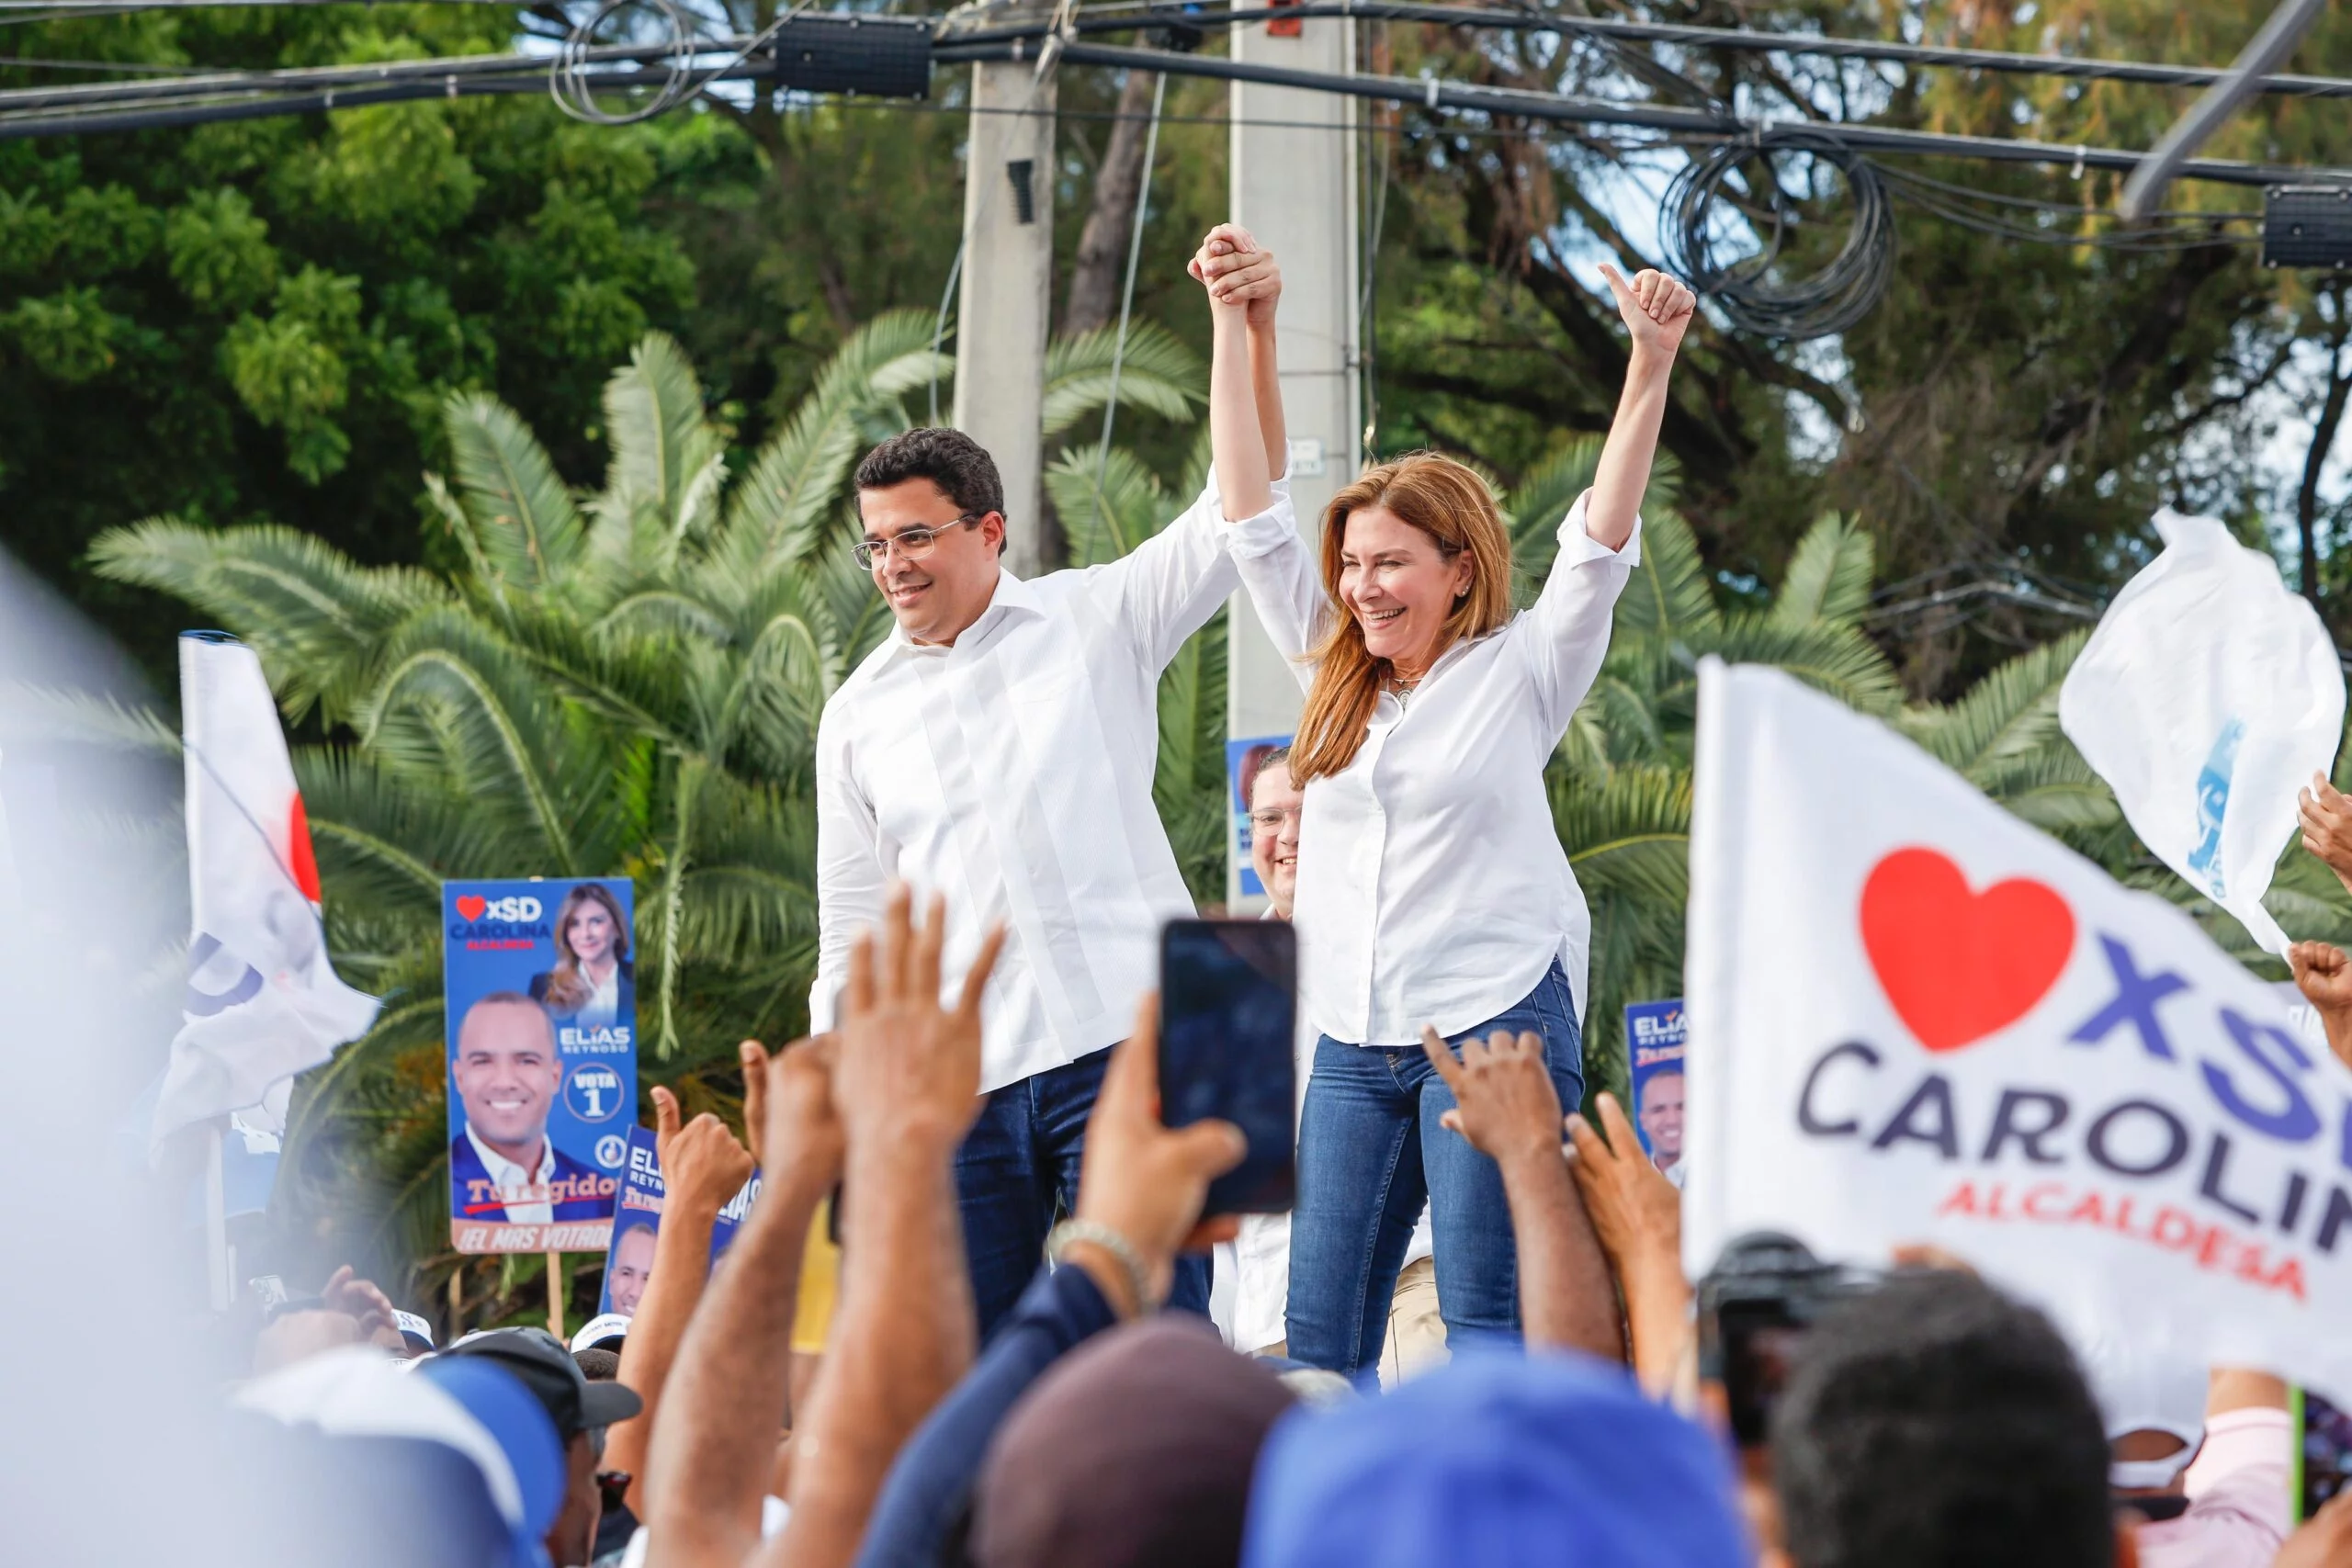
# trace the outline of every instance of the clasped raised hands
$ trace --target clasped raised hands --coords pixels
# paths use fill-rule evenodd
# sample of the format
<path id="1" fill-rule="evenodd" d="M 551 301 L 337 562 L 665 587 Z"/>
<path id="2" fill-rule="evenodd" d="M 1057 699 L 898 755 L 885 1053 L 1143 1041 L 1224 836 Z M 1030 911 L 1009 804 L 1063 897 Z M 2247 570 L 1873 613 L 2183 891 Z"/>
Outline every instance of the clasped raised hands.
<path id="1" fill-rule="evenodd" d="M 1272 252 L 1264 249 L 1248 231 L 1234 223 L 1220 223 L 1211 230 L 1187 267 L 1189 274 L 1206 287 L 1213 305 L 1244 309 L 1249 326 L 1262 329 L 1273 326 L 1283 285 L 1280 268 Z"/>

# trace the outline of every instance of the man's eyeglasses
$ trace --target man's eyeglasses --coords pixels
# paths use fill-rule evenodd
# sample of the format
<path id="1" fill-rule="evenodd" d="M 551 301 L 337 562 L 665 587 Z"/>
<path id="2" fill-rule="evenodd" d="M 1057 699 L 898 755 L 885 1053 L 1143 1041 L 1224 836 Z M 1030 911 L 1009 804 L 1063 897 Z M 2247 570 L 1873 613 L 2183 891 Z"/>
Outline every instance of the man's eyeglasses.
<path id="1" fill-rule="evenodd" d="M 1298 820 L 1303 814 L 1301 807 L 1280 809 L 1252 810 L 1248 818 L 1254 833 L 1274 834 L 1279 832 L 1286 822 Z"/>
<path id="2" fill-rule="evenodd" d="M 934 526 L 908 528 L 888 538 L 861 540 L 852 548 L 861 569 L 869 570 L 894 550 L 901 559 L 911 560 L 921 559 L 931 553 L 941 536 L 956 528 L 973 526 L 985 519 L 986 513 L 965 513 L 945 524 Z"/>

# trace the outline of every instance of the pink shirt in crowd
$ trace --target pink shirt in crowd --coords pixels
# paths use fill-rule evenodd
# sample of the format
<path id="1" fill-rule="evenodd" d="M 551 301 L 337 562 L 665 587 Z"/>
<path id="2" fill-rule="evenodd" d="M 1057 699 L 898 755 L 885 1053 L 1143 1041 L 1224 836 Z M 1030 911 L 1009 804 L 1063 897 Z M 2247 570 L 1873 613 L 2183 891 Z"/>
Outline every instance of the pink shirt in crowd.
<path id="1" fill-rule="evenodd" d="M 2186 1479 L 2189 1507 L 2177 1518 L 2145 1524 L 2136 1531 L 2141 1568 L 2268 1568 L 2292 1526 L 2290 1490 L 2296 1434 L 2288 1411 L 2276 1408 L 2247 1408 L 2210 1417 L 2203 1445 Z"/>

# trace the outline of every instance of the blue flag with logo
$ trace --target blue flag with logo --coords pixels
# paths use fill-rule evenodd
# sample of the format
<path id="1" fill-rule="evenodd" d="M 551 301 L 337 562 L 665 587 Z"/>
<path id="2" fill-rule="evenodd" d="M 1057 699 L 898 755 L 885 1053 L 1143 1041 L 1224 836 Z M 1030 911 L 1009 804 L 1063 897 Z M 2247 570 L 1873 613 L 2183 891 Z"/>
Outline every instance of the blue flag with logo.
<path id="1" fill-rule="evenodd" d="M 627 878 L 466 880 L 444 884 L 445 981 L 452 1246 L 464 1253 L 605 1250 L 637 1110 L 632 884 Z"/>

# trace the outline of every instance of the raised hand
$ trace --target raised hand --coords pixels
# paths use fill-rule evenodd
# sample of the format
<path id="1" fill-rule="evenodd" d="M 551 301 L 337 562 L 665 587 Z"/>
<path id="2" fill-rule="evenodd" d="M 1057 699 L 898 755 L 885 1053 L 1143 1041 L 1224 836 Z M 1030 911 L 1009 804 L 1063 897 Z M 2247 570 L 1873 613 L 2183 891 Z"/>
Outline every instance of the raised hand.
<path id="1" fill-rule="evenodd" d="M 1473 1147 L 1504 1164 L 1521 1157 L 1562 1158 L 1561 1111 L 1557 1092 L 1544 1066 L 1543 1041 L 1537 1033 L 1495 1031 L 1486 1042 L 1465 1040 L 1459 1058 L 1432 1028 L 1423 1028 L 1423 1051 L 1455 1098 L 1456 1107 L 1442 1113 L 1441 1123 L 1464 1136 Z"/>
<path id="2" fill-rule="evenodd" d="M 2348 1067 L 2352 1067 L 2352 956 L 2328 943 L 2314 942 L 2292 943 L 2287 954 L 2297 987 L 2320 1015 L 2332 1050 Z"/>
<path id="3" fill-rule="evenodd" d="M 2348 889 L 2352 889 L 2352 798 L 2335 789 L 2325 775 L 2314 773 L 2311 784 L 2299 793 L 2299 816 L 2303 847 L 2328 865 Z"/>
<path id="4" fill-rule="evenodd" d="M 1253 328 L 1271 328 L 1274 322 L 1283 285 L 1279 266 L 1272 252 L 1264 250 L 1247 230 L 1226 222 L 1212 229 L 1188 266 L 1188 272 L 1207 288 L 1214 305 L 1245 308 L 1247 323 Z"/>
<path id="5" fill-rule="evenodd" d="M 1171 1131 L 1159 1122 L 1157 1047 L 1158 994 L 1145 994 L 1132 1036 L 1115 1049 L 1087 1127 L 1076 1215 L 1104 1225 L 1130 1242 L 1144 1264 L 1151 1301 L 1126 1304 L 1136 1311 L 1164 1299 L 1171 1284 L 1174 1260 L 1179 1252 L 1199 1250 L 1235 1235 L 1238 1225 L 1232 1218 L 1201 1219 L 1209 1181 L 1239 1164 L 1248 1148 L 1238 1126 L 1211 1118 Z"/>
<path id="6" fill-rule="evenodd" d="M 1695 313 L 1695 296 L 1690 288 L 1654 268 L 1641 270 L 1629 284 L 1616 267 L 1604 261 L 1600 269 L 1630 333 L 1636 350 L 1647 350 L 1668 356 L 1676 353 Z"/>
<path id="7" fill-rule="evenodd" d="M 978 1110 L 982 996 L 1005 937 L 1001 927 L 991 928 L 966 977 L 959 1004 L 952 1012 L 940 1005 L 942 954 L 945 933 L 945 900 L 934 895 L 923 924 L 911 919 L 912 892 L 902 884 L 891 888 L 881 930 L 864 932 L 852 943 L 832 1096 L 849 1143 L 938 1139 L 952 1146 L 967 1131 Z"/>
<path id="8" fill-rule="evenodd" d="M 660 1152 L 667 1201 L 699 1212 L 718 1213 L 741 1190 L 755 1170 L 752 1156 L 717 1115 L 705 1111 L 677 1131 Z"/>
<path id="9" fill-rule="evenodd" d="M 1680 1267 L 1680 1194 L 1642 1151 L 1634 1130 L 1615 1098 L 1605 1092 L 1597 1097 L 1596 1108 L 1607 1134 L 1606 1139 L 1579 1115 L 1569 1115 L 1566 1125 L 1576 1154 L 1571 1168 L 1600 1241 L 1622 1277 L 1645 1265 Z"/>
<path id="10" fill-rule="evenodd" d="M 357 1324 L 361 1335 L 374 1344 L 398 1352 L 405 1349 L 391 1302 L 374 1282 L 357 1277 L 352 1265 L 341 1266 L 320 1291 L 326 1309 L 346 1314 Z"/>
<path id="11" fill-rule="evenodd" d="M 833 1101 L 833 1080 L 837 1066 L 838 1036 L 829 1033 L 790 1044 L 761 1066 L 763 1146 L 775 1164 L 763 1160 L 763 1168 L 798 1171 L 819 1185 L 830 1187 L 841 1175 L 844 1153 L 843 1130 Z M 747 1093 L 747 1118 L 752 1102 Z"/>

